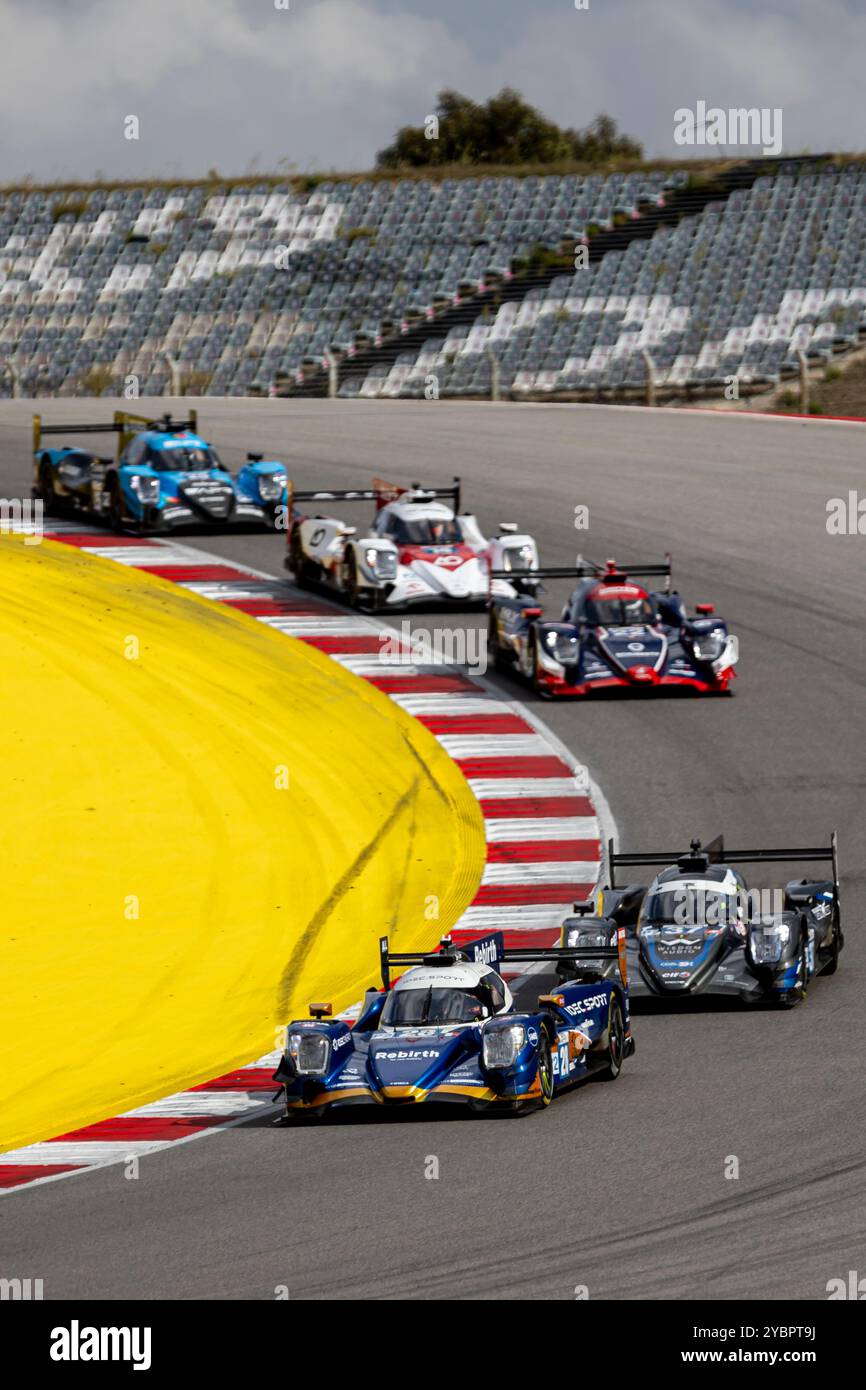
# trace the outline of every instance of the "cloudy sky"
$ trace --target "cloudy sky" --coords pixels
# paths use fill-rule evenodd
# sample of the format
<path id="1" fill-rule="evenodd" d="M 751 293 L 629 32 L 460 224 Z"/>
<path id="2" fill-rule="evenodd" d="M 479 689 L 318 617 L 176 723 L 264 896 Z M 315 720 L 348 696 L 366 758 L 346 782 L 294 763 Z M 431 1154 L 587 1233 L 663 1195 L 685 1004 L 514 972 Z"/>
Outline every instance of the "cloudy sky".
<path id="1" fill-rule="evenodd" d="M 132 0 L 0 0 L 0 182 L 30 175 L 43 181 L 81 177 L 195 176 L 215 167 L 225 174 L 280 169 L 367 169 L 400 124 L 421 124 L 446 84 L 480 100 L 511 84 L 561 124 L 581 126 L 604 110 L 657 157 L 689 154 L 673 142 L 674 110 L 704 101 L 713 106 L 782 108 L 785 150 L 849 150 L 866 147 L 864 57 L 866 53 L 866 0 L 588 0 L 588 10 L 576 10 L 574 0 Z M 138 116 L 140 139 L 124 139 L 124 118 Z"/>

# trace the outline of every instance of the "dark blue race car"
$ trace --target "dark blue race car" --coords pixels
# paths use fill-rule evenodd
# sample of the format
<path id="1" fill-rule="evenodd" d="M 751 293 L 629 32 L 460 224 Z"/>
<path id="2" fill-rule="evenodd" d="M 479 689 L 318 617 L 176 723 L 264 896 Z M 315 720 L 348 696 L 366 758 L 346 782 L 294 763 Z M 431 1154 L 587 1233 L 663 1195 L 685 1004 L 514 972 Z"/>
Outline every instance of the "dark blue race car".
<path id="1" fill-rule="evenodd" d="M 424 1102 L 456 1102 L 477 1110 L 497 1109 L 516 1112 L 546 1107 L 556 1095 L 595 1072 L 612 1079 L 619 1075 L 624 1059 L 635 1050 L 630 1027 L 624 932 L 614 926 L 604 948 L 507 949 L 499 932 L 457 947 L 447 937 L 436 954 L 389 954 L 387 937 L 380 941 L 383 989 L 369 990 L 355 1026 L 330 1018 L 331 1004 L 310 1005 L 311 1017 L 288 1024 L 286 1048 L 275 1076 L 285 1103 L 284 1122 L 320 1117 L 338 1107 L 363 1105 L 394 1109 Z M 530 1011 L 519 1009 L 499 968 L 519 962 L 568 964 L 572 977 L 552 994 L 539 996 Z M 391 966 L 409 967 L 392 985 Z"/>
<path id="2" fill-rule="evenodd" d="M 490 572 L 489 654 L 495 667 L 522 675 L 545 697 L 576 697 L 608 692 L 670 690 L 723 694 L 729 692 L 738 656 L 738 640 L 729 634 L 726 620 L 714 615 L 714 605 L 701 603 L 690 616 L 679 593 L 671 589 L 671 556 L 662 564 L 619 566 L 611 559 L 604 565 L 580 558 L 574 567 L 539 568 L 523 574 L 493 568 Z M 564 578 L 579 580 L 558 619 L 546 616 L 536 597 L 541 580 Z M 635 582 L 637 577 L 665 577 L 665 589 L 650 591 Z"/>
<path id="3" fill-rule="evenodd" d="M 803 1001 L 814 976 L 835 974 L 844 940 L 841 922 L 836 832 L 826 846 L 800 848 L 726 850 L 722 836 L 703 847 L 695 840 L 686 854 L 615 853 L 611 842 L 608 855 L 610 883 L 598 891 L 596 910 L 579 908 L 563 925 L 562 944 L 586 948 L 607 940 L 615 928 L 625 929 L 629 979 L 634 999 L 650 996 L 673 1003 L 698 994 L 725 994 L 747 1003 L 769 1003 L 789 1007 Z M 826 864 L 830 876 L 789 880 L 783 888 L 749 887 L 737 865 Z M 616 871 L 626 866 L 655 866 L 661 868 L 650 884 L 617 884 Z M 566 979 L 572 971 L 566 957 L 558 971 Z M 599 968 L 609 974 L 609 967 L 599 960 Z"/>
<path id="4" fill-rule="evenodd" d="M 34 416 L 34 496 L 41 498 L 47 514 L 79 514 L 108 520 L 115 531 L 162 532 L 188 526 L 242 524 L 274 529 L 287 514 L 287 477 L 284 465 L 251 453 L 236 477 L 231 475 L 213 448 L 198 434 L 196 413 L 192 410 L 188 419 L 176 421 L 168 415 L 156 421 L 117 410 L 112 424 L 43 424 L 39 415 Z M 99 434 L 117 435 L 116 457 L 106 459 L 73 444 L 45 447 L 45 436 Z"/>

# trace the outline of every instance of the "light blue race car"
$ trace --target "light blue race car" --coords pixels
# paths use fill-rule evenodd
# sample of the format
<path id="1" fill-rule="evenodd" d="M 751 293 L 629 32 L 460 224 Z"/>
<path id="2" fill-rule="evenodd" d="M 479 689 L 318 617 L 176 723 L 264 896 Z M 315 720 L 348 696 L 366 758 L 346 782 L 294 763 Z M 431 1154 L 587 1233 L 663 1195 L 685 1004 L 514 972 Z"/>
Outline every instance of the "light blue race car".
<path id="1" fill-rule="evenodd" d="M 287 477 L 284 464 L 250 453 L 236 477 L 229 472 L 212 447 L 198 434 L 195 410 L 184 420 L 173 420 L 168 414 L 158 421 L 117 410 L 112 424 L 43 424 L 40 416 L 34 416 L 34 496 L 42 500 L 47 515 L 80 514 L 107 520 L 116 532 L 158 533 L 198 525 L 223 526 L 242 525 L 276 530 L 287 515 Z M 106 459 L 74 444 L 46 448 L 43 442 L 48 435 L 77 436 L 101 433 L 117 436 L 116 457 Z"/>

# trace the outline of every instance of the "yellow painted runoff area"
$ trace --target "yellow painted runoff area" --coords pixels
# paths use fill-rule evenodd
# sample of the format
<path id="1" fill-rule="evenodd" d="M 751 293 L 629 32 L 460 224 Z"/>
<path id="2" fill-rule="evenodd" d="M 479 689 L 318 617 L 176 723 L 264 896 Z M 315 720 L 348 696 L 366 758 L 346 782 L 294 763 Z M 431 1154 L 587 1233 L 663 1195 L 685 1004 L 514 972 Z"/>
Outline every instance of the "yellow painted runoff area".
<path id="1" fill-rule="evenodd" d="M 480 808 L 457 767 L 424 728 L 375 689 L 315 650 L 236 611 L 134 570 L 50 541 L 34 545 L 11 535 L 0 539 L 0 656 L 2 660 L 0 881 L 0 1151 L 57 1135 L 219 1075 L 281 1044 L 280 1026 L 315 999 L 331 999 L 336 1010 L 356 1000 L 377 975 L 379 936 L 387 932 L 398 950 L 426 949 L 452 925 L 474 896 L 486 854 Z"/>

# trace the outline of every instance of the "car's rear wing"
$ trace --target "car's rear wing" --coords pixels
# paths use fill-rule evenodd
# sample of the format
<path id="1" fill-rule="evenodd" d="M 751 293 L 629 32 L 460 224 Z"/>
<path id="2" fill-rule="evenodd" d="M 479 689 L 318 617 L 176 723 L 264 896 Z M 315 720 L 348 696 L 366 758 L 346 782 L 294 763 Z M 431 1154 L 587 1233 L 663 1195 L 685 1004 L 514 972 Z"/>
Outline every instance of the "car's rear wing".
<path id="1" fill-rule="evenodd" d="M 692 840 L 688 852 L 648 853 L 615 853 L 613 838 L 608 843 L 608 865 L 611 888 L 617 887 L 616 874 L 617 867 L 634 866 L 677 866 L 685 872 L 702 872 L 711 863 L 723 863 L 727 865 L 757 863 L 829 863 L 832 867 L 834 890 L 838 896 L 839 885 L 837 832 L 833 830 L 828 845 L 813 847 L 731 850 L 725 848 L 724 837 L 720 835 L 703 847 L 698 840 Z"/>
<path id="2" fill-rule="evenodd" d="M 418 500 L 450 500 L 455 514 L 460 511 L 461 499 L 461 478 L 455 475 L 451 485 L 434 487 L 428 487 L 418 482 L 405 485 L 394 484 L 379 478 L 374 478 L 373 484 L 376 494 L 376 511 L 410 492 L 417 495 Z"/>
<path id="3" fill-rule="evenodd" d="M 575 578 L 579 579 L 593 576 L 610 583 L 626 582 L 633 577 L 664 577 L 667 581 L 665 590 L 670 591 L 672 569 L 671 557 L 668 553 L 664 563 L 629 565 L 619 565 L 615 560 L 608 560 L 602 566 L 579 555 L 575 564 L 571 566 L 546 566 L 526 571 L 491 569 L 488 578 L 518 582 L 528 580 L 534 582 L 549 579 Z"/>
<path id="4" fill-rule="evenodd" d="M 390 952 L 388 936 L 381 937 L 379 942 L 381 975 L 384 990 L 391 989 L 391 966 L 407 968 L 424 964 L 438 967 L 462 961 L 487 964 L 496 970 L 504 957 L 504 939 L 501 932 L 494 932 L 466 943 L 456 945 L 448 935 L 441 939 L 437 950 L 424 952 Z"/>
<path id="5" fill-rule="evenodd" d="M 454 943 L 450 937 L 443 937 L 436 952 L 390 952 L 387 936 L 380 938 L 380 960 L 383 989 L 391 989 L 391 966 L 407 968 L 425 964 L 431 967 L 443 967 L 463 961 L 486 964 L 499 972 L 506 964 L 570 961 L 608 961 L 619 960 L 622 977 L 625 984 L 624 933 L 619 945 L 604 947 L 530 947 L 510 948 L 506 946 L 502 932 L 494 932 L 466 943 Z"/>
<path id="6" fill-rule="evenodd" d="M 290 481 L 288 485 L 288 511 L 290 519 L 295 503 L 336 502 L 354 502 L 373 501 L 377 512 L 387 504 L 410 491 L 417 493 L 425 499 L 451 499 L 455 514 L 460 508 L 460 479 L 456 477 L 452 486 L 437 488 L 424 488 L 417 484 L 407 487 L 390 484 L 380 479 L 374 479 L 371 488 L 331 488 L 299 489 Z"/>
<path id="7" fill-rule="evenodd" d="M 621 564 L 611 558 L 600 564 L 582 556 L 578 556 L 576 567 L 582 577 L 595 576 L 607 582 L 623 582 L 632 577 L 665 577 L 668 582 L 666 588 L 669 589 L 672 572 L 672 555 L 666 552 L 663 562 L 642 562 L 634 564 Z"/>
<path id="8" fill-rule="evenodd" d="M 115 411 L 112 422 L 90 423 L 75 422 L 44 424 L 40 414 L 33 414 L 33 452 L 38 453 L 42 439 L 48 436 L 92 434 L 113 434 L 118 436 L 117 453 L 118 458 L 133 435 L 144 429 L 156 429 L 168 433 L 190 430 L 197 433 L 197 412 L 193 409 L 186 420 L 173 420 L 169 414 L 157 419 L 136 415 L 123 411 Z"/>
<path id="9" fill-rule="evenodd" d="M 618 961 L 620 978 L 623 986 L 627 987 L 627 975 L 625 933 L 624 927 L 618 927 L 616 932 L 617 942 L 609 946 L 566 946 L 505 948 L 503 959 L 505 964 L 523 963 L 528 964 L 556 964 L 562 962 L 596 964 Z M 596 968 L 588 972 L 598 979 L 601 974 Z"/>

